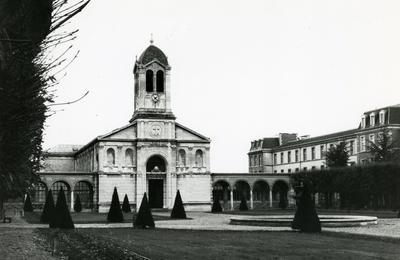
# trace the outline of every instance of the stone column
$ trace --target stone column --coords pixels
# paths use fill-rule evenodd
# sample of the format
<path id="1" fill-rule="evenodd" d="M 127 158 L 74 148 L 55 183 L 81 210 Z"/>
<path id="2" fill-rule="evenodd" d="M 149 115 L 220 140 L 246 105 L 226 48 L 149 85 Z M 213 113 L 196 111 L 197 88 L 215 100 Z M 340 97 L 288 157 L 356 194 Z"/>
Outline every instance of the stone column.
<path id="1" fill-rule="evenodd" d="M 74 193 L 72 189 L 71 190 L 71 204 L 70 202 L 71 206 L 71 211 L 75 210 L 74 209 Z"/>
<path id="2" fill-rule="evenodd" d="M 250 191 L 250 209 L 253 209 L 253 192 L 251 188 Z"/>
<path id="3" fill-rule="evenodd" d="M 230 196 L 231 210 L 234 210 L 233 195 L 233 190 L 230 191 Z"/>
<path id="4" fill-rule="evenodd" d="M 273 200 L 272 195 L 272 191 L 270 188 L 269 193 L 269 199 L 270 207 L 271 209 L 273 205 L 273 201 L 272 198 Z"/>

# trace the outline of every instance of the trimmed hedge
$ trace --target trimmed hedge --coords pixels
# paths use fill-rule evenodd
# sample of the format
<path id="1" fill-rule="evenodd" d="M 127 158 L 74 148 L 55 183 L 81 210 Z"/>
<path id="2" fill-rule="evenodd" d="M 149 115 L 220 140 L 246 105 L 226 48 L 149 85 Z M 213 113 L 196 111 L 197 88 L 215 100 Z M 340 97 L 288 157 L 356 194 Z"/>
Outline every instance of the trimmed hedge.
<path id="1" fill-rule="evenodd" d="M 50 188 L 47 194 L 45 203 L 41 216 L 41 222 L 44 223 L 49 223 L 54 213 L 55 209 L 54 200 L 51 189 Z"/>
<path id="2" fill-rule="evenodd" d="M 383 209 L 398 209 L 400 206 L 400 164 L 394 163 L 378 163 L 360 166 L 337 168 L 316 171 L 302 172 L 292 175 L 292 181 L 294 185 L 298 185 L 302 182 L 306 183 L 310 189 L 311 193 L 317 193 L 324 198 L 324 206 L 328 208 L 332 207 L 334 194 L 339 194 L 339 205 L 341 208 L 358 209 L 362 208 Z"/>
<path id="3" fill-rule="evenodd" d="M 124 220 L 123 215 L 120 204 L 117 188 L 115 186 L 114 190 L 110 207 L 107 217 L 107 221 L 110 223 L 122 223 Z"/>
<path id="4" fill-rule="evenodd" d="M 126 213 L 132 212 L 131 211 L 129 200 L 127 195 L 126 193 L 123 201 L 122 210 L 122 211 Z"/>
<path id="5" fill-rule="evenodd" d="M 176 195 L 174 204 L 173 208 L 171 212 L 171 216 L 170 217 L 174 219 L 185 219 L 187 218 L 182 200 L 179 190 L 177 190 L 177 194 Z"/>
<path id="6" fill-rule="evenodd" d="M 25 200 L 24 205 L 24 211 L 27 212 L 33 212 L 33 208 L 30 197 L 29 193 L 28 193 Z"/>

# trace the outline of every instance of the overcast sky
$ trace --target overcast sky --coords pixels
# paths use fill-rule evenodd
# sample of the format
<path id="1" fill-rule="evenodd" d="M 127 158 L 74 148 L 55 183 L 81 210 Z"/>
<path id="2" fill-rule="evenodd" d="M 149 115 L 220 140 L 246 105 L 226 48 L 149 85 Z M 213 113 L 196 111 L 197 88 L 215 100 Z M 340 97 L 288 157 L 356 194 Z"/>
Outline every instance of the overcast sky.
<path id="1" fill-rule="evenodd" d="M 75 51 L 80 50 L 79 56 L 69 67 L 56 92 L 58 102 L 74 100 L 88 90 L 90 94 L 78 103 L 65 107 L 47 120 L 44 142 L 45 148 L 60 144 L 85 144 L 97 136 L 127 124 L 133 113 L 134 79 L 132 72 L 136 55 L 140 55 L 149 44 L 150 34 L 154 35 L 154 44 L 163 50 L 168 57 L 171 66 L 172 106 L 178 122 L 212 139 L 211 148 L 211 169 L 215 172 L 248 172 L 247 154 L 251 140 L 275 136 L 282 131 L 314 136 L 356 128 L 363 112 L 372 109 L 400 103 L 400 1 L 337 0 L 333 1 L 284 1 L 280 0 L 240 1 L 225 0 L 179 1 L 139 1 L 127 0 L 109 1 L 95 0 L 90 3 L 85 10 L 72 21 L 68 28 L 79 28 L 78 38 L 74 42 Z"/>

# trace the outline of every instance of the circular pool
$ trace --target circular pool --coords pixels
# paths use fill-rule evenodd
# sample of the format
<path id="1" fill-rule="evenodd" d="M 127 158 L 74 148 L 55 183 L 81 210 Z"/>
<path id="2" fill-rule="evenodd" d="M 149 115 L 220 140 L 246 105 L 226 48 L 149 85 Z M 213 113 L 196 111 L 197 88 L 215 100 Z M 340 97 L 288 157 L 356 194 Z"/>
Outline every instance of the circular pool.
<path id="1" fill-rule="evenodd" d="M 240 216 L 235 216 L 230 218 L 230 224 L 235 225 L 265 226 L 280 227 L 290 227 L 293 219 L 293 215 L 275 215 L 265 216 L 267 215 L 259 216 L 248 216 L 242 215 Z M 378 218 L 371 216 L 365 216 L 343 215 L 319 215 L 320 222 L 322 227 L 349 227 L 370 225 L 377 224 Z"/>

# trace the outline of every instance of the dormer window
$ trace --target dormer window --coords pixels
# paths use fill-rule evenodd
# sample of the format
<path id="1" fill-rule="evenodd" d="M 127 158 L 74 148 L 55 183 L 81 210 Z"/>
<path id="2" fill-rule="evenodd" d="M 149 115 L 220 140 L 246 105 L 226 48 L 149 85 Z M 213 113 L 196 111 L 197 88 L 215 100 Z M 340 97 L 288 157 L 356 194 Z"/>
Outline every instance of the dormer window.
<path id="1" fill-rule="evenodd" d="M 379 124 L 384 124 L 385 122 L 385 111 L 383 110 L 382 109 L 379 113 Z"/>
<path id="2" fill-rule="evenodd" d="M 375 113 L 371 113 L 370 116 L 370 126 L 374 126 L 375 124 Z"/>
<path id="3" fill-rule="evenodd" d="M 361 124 L 361 128 L 365 128 L 366 126 L 366 118 L 364 114 L 362 117 Z"/>

